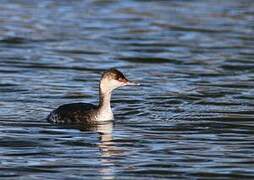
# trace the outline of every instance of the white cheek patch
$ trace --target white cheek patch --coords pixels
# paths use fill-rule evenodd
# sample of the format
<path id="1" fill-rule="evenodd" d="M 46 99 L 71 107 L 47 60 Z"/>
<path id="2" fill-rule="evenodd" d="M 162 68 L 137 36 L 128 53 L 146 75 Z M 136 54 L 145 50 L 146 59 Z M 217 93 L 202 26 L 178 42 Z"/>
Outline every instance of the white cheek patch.
<path id="1" fill-rule="evenodd" d="M 108 80 L 103 80 L 101 83 L 101 87 L 104 92 L 110 91 L 108 92 L 110 92 L 117 88 L 126 85 L 124 84 L 126 83 L 122 82 L 112 79 Z"/>
<path id="2" fill-rule="evenodd" d="M 123 85 L 123 83 L 116 80 L 111 80 L 110 82 L 110 86 L 111 90 L 115 89 Z"/>

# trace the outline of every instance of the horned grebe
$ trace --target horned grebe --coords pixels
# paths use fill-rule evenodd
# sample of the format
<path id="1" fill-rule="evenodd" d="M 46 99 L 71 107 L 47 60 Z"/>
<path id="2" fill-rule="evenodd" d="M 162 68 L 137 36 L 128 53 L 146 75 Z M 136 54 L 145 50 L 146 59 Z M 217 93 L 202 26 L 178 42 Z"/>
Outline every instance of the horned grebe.
<path id="1" fill-rule="evenodd" d="M 95 124 L 99 122 L 113 120 L 113 115 L 110 104 L 111 96 L 112 91 L 117 88 L 128 85 L 138 85 L 137 83 L 131 82 L 118 70 L 113 68 L 108 70 L 103 73 L 100 82 L 100 88 L 99 95 L 100 100 L 98 106 L 92 104 L 84 103 L 75 103 L 62 105 L 56 109 L 51 112 L 47 118 L 48 121 L 55 123 L 62 123 L 81 124 L 85 123 L 86 124 Z"/>

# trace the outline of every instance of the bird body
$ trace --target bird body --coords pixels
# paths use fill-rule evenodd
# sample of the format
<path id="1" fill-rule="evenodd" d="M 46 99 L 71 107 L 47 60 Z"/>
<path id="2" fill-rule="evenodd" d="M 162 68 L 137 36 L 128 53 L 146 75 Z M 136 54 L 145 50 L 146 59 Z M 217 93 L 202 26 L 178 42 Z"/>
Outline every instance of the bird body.
<path id="1" fill-rule="evenodd" d="M 99 93 L 100 99 L 98 106 L 92 104 L 84 103 L 74 103 L 62 105 L 57 108 L 51 112 L 47 118 L 47 120 L 54 123 L 75 124 L 95 124 L 99 122 L 108 121 L 114 119 L 113 113 L 111 107 L 111 95 L 113 90 L 123 86 L 130 85 L 138 85 L 138 84 L 131 82 L 119 71 L 115 69 L 109 69 L 103 73 L 100 82 L 100 89 Z"/>

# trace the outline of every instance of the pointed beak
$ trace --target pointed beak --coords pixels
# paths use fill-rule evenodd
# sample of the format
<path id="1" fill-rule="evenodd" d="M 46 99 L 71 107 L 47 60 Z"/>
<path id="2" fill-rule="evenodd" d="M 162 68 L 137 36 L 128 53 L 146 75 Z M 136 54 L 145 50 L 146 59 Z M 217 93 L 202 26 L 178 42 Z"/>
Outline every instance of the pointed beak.
<path id="1" fill-rule="evenodd" d="M 126 85 L 130 85 L 139 86 L 141 84 L 133 81 L 128 81 L 127 80 Z"/>

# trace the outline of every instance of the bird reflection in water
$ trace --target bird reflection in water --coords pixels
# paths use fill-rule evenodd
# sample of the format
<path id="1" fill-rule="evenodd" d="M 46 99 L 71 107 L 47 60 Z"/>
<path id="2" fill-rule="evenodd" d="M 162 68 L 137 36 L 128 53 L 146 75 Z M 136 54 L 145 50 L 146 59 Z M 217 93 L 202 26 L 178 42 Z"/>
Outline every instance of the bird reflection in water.
<path id="1" fill-rule="evenodd" d="M 114 173 L 115 171 L 115 165 L 113 160 L 114 158 L 123 154 L 123 151 L 115 146 L 113 139 L 112 133 L 113 131 L 113 121 L 105 121 L 105 122 L 94 124 L 90 126 L 81 126 L 83 125 L 76 126 L 75 124 L 74 128 L 77 128 L 82 131 L 93 131 L 99 133 L 100 137 L 100 140 L 98 144 L 101 153 L 100 157 L 101 163 L 101 169 L 98 169 L 102 176 L 102 179 L 115 179 Z"/>
<path id="2" fill-rule="evenodd" d="M 112 159 L 113 156 L 117 156 L 120 152 L 118 151 L 114 145 L 113 139 L 112 136 L 113 126 L 113 122 L 111 121 L 109 122 L 97 125 L 96 130 L 100 135 L 100 142 L 98 145 L 100 149 L 101 153 L 101 161 L 102 169 L 101 167 L 100 172 L 101 174 L 103 179 L 115 179 L 114 172 L 115 165 Z"/>
<path id="3" fill-rule="evenodd" d="M 100 141 L 98 145 L 99 149 L 100 147 L 101 155 L 101 163 L 102 167 L 100 170 L 101 176 L 102 174 L 102 179 L 115 179 L 115 165 L 113 160 L 114 158 L 112 157 L 116 157 L 122 154 L 122 151 L 118 148 L 115 145 L 113 141 L 112 130 L 113 132 L 113 123 L 112 121 L 108 121 L 101 124 L 97 124 L 95 128 L 94 126 L 94 130 L 100 134 Z"/>

